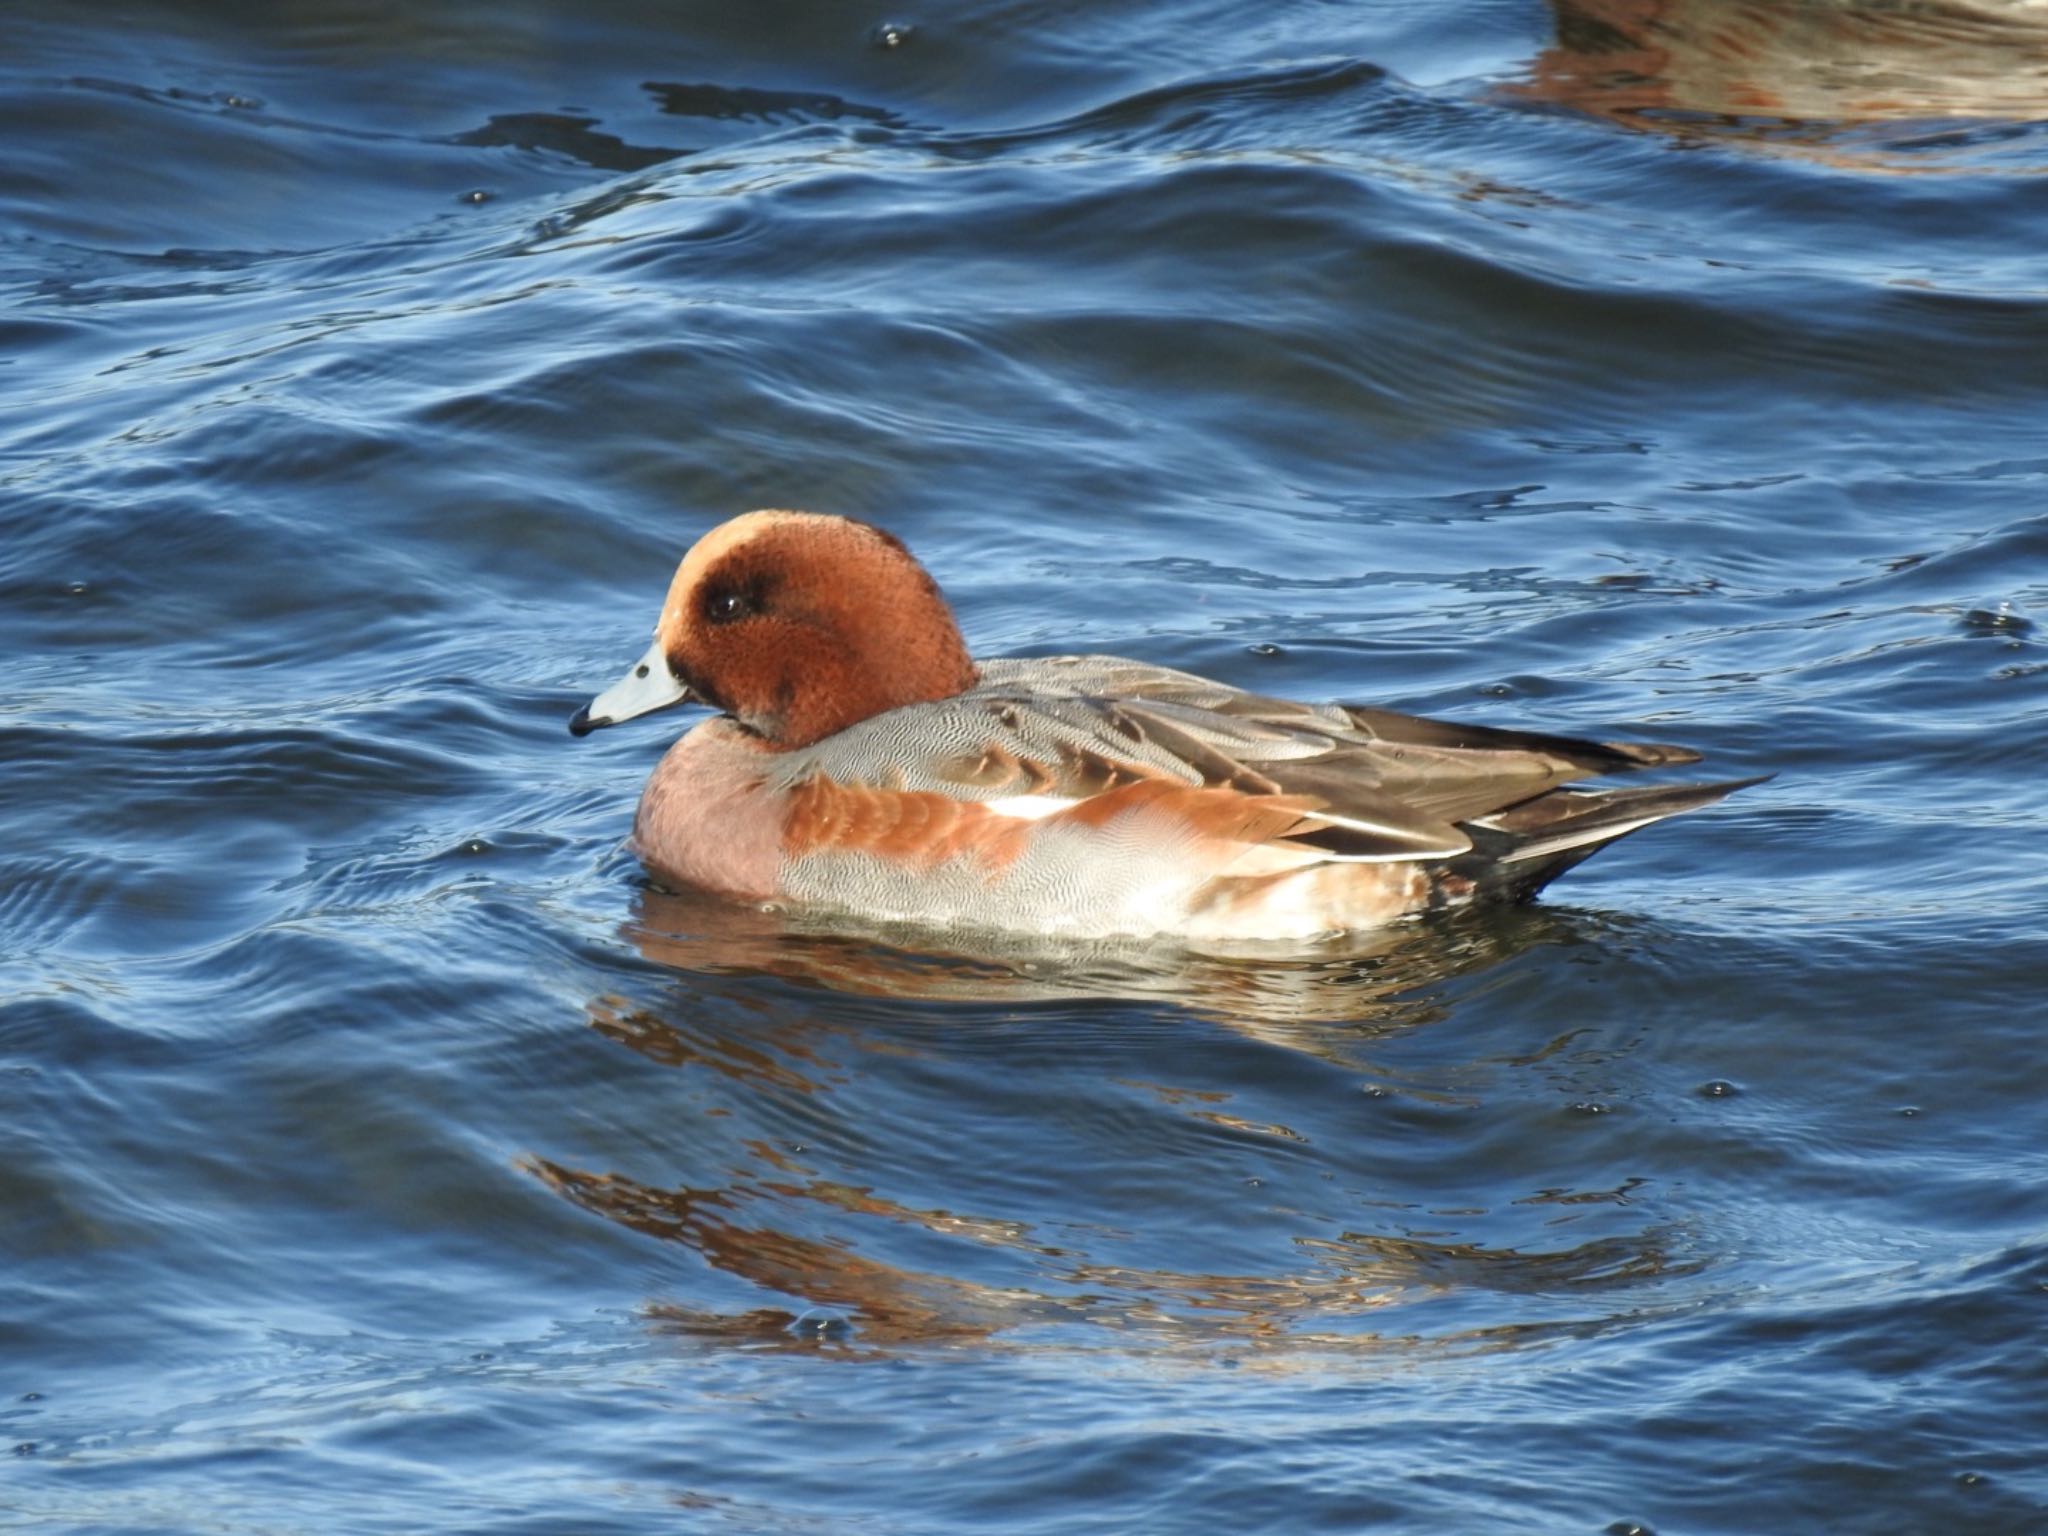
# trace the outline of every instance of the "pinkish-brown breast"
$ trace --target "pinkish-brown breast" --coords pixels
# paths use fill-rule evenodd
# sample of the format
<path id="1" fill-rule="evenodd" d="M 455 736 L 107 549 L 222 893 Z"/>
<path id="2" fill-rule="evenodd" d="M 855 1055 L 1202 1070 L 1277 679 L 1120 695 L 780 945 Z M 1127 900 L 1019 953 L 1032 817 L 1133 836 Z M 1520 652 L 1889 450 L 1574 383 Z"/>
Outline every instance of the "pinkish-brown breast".
<path id="1" fill-rule="evenodd" d="M 631 846 L 653 874 L 667 884 L 697 887 L 754 899 L 777 896 L 783 797 L 762 787 L 763 744 L 722 716 L 701 723 L 670 748 L 651 775 L 638 806 Z"/>

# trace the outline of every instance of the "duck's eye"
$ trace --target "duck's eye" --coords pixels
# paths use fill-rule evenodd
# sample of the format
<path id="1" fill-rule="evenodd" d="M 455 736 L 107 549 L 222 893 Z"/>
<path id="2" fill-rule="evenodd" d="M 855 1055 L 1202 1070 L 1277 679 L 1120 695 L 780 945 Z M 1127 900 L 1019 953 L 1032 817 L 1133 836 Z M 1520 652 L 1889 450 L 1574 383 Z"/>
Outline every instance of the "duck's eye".
<path id="1" fill-rule="evenodd" d="M 745 594 L 735 591 L 726 591 L 712 594 L 704 605 L 707 617 L 714 622 L 730 622 L 751 614 L 755 607 Z"/>

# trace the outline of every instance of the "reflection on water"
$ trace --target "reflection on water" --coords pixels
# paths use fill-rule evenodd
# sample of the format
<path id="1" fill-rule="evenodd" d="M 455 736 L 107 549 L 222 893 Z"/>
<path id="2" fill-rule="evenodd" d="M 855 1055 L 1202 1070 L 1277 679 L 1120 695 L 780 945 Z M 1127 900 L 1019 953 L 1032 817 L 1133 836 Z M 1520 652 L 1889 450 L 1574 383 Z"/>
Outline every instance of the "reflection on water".
<path id="1" fill-rule="evenodd" d="M 1006 1004 L 1085 999 L 1173 1004 L 1246 1030 L 1312 1048 L 1310 1029 L 1296 1041 L 1285 1035 L 1288 1024 L 1341 1024 L 1352 1040 L 1365 1031 L 1423 1023 L 1435 1015 L 1429 985 L 1494 965 L 1559 932 L 1563 920 L 1541 907 L 1451 914 L 1446 922 L 1408 923 L 1343 936 L 1305 953 L 1300 943 L 1252 943 L 1194 951 L 1146 940 L 1061 941 L 1024 934 L 946 934 L 944 951 L 932 950 L 933 935 L 913 928 L 859 927 L 854 920 L 736 904 L 703 895 L 643 889 L 628 935 L 645 958 L 681 972 L 770 975 L 863 997 Z"/>
<path id="2" fill-rule="evenodd" d="M 1286 1211 L 1259 1269 L 1190 1270 L 1131 1261 L 1117 1218 L 1087 1220 L 1084 1175 L 1060 1176 L 1072 1199 L 1019 1216 L 1000 1170 L 1018 1152 L 1054 1167 L 1086 1167 L 1031 1120 L 1062 1104 L 1068 1117 L 1111 1119 L 1124 1156 L 1143 1161 L 1177 1136 L 1218 1134 L 1233 1144 L 1308 1150 L 1349 1133 L 1308 1102 L 1289 1108 L 1287 1094 L 1216 1087 L 1194 1052 L 1135 1060 L 1118 1052 L 1118 1022 L 1071 1054 L 999 1063 L 998 1127 L 945 1091 L 945 1038 L 1013 1023 L 1019 1011 L 1098 1004 L 1113 1022 L 1132 1002 L 1187 1010 L 1257 1048 L 1279 1048 L 1348 1098 L 1384 1092 L 1370 1046 L 1443 1016 L 1446 986 L 1498 966 L 1535 945 L 1579 943 L 1572 917 L 1543 910 L 1464 915 L 1367 935 L 1338 955 L 1198 956 L 1139 944 L 1048 947 L 992 935 L 981 950 L 940 955 L 890 946 L 886 935 L 815 931 L 785 913 L 648 890 L 629 933 L 645 957 L 688 976 L 649 1004 L 602 996 L 588 1006 L 591 1028 L 663 1069 L 718 1078 L 716 1118 L 739 1126 L 719 1139 L 720 1178 L 662 1188 L 626 1175 L 530 1157 L 527 1168 L 570 1202 L 636 1232 L 685 1246 L 716 1270 L 791 1299 L 796 1305 L 721 1312 L 657 1301 L 650 1312 L 664 1327 L 697 1336 L 773 1344 L 884 1346 L 1000 1337 L 1027 1328 L 1141 1330 L 1167 1341 L 1359 1348 L 1389 1342 L 1372 1319 L 1398 1303 L 1467 1292 L 1580 1292 L 1686 1273 L 1659 1226 L 1520 1248 L 1460 1236 L 1458 1214 L 1411 1210 L 1391 1216 L 1383 1232 Z M 989 1161 L 988 1210 L 914 1205 L 820 1172 L 821 1153 L 763 1130 L 775 1102 L 801 1102 L 806 1144 L 864 1145 L 877 1131 L 863 1122 L 879 1092 L 890 1101 L 887 1123 L 929 1125 L 957 1159 Z M 908 1040 L 836 1015 L 832 997 L 938 1005 L 940 1037 Z M 1522 1205 L 1628 1207 L 1633 1185 L 1607 1190 L 1537 1190 Z M 748 1001 L 763 976 L 823 995 L 820 1007 L 764 1009 Z M 904 1234 L 928 1262 L 912 1266 L 880 1255 Z M 1435 1341 L 1508 1335 L 1493 1326 L 1434 1335 Z M 702 1156 L 703 1135 L 690 1131 L 684 1161 Z M 1201 1256 L 1204 1244 L 1179 1240 L 1174 1253 Z"/>
<path id="3" fill-rule="evenodd" d="M 1814 153 L 1845 150 L 1841 130 L 1867 125 L 1937 122 L 1952 119 L 2034 122 L 2048 119 L 2048 8 L 2025 0 L 1933 0 L 1903 5 L 1894 0 L 1813 0 L 1792 4 L 1744 0 L 1555 0 L 1556 42 L 1535 60 L 1522 94 L 1642 127 L 1680 134 L 1732 137 Z M 1892 136 L 1853 147 L 1878 153 L 1945 146 Z"/>

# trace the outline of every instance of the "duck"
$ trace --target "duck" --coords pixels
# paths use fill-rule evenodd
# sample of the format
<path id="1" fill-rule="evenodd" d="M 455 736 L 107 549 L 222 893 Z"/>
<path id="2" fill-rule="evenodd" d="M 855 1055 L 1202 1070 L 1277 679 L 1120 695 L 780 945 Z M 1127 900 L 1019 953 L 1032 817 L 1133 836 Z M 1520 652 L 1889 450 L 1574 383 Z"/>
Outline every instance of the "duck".
<path id="1" fill-rule="evenodd" d="M 939 585 L 900 539 L 878 526 L 835 514 L 761 509 L 706 532 L 680 560 L 644 656 L 569 721 L 575 737 L 684 704 L 713 711 L 674 741 L 652 771 L 638 803 L 629 844 L 654 882 L 762 905 L 882 923 L 1089 938 L 1162 936 L 1189 942 L 1328 939 L 1477 903 L 1524 901 L 1570 867 L 1629 832 L 1712 804 L 1760 779 L 1587 789 L 1579 781 L 1697 762 L 1702 754 L 1681 745 L 1597 741 L 1417 716 L 1381 708 L 1274 698 L 1148 662 L 1106 655 L 974 659 Z"/>

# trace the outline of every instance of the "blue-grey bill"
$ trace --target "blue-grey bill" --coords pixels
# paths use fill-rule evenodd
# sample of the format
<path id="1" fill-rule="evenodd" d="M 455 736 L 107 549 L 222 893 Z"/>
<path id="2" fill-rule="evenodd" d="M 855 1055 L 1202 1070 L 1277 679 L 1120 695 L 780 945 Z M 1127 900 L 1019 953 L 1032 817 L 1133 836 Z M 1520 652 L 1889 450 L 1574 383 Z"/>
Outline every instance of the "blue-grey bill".
<path id="1" fill-rule="evenodd" d="M 600 728 L 685 702 L 691 697 L 688 687 L 674 676 L 658 639 L 632 669 L 578 712 L 569 723 L 570 734 L 580 737 Z"/>

